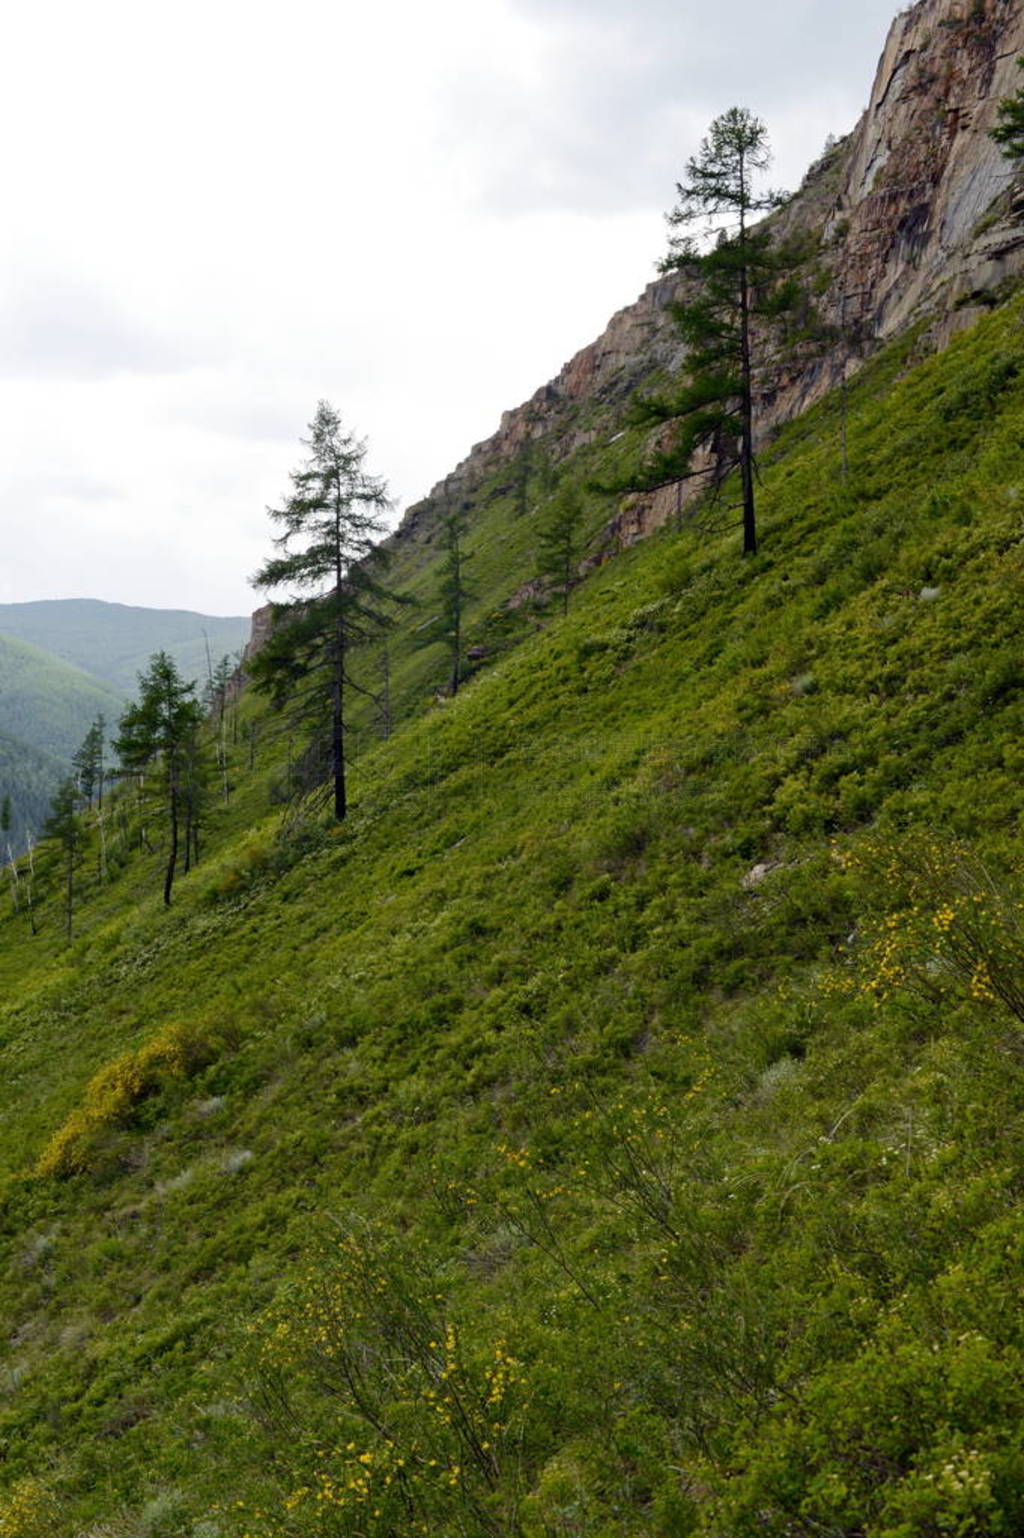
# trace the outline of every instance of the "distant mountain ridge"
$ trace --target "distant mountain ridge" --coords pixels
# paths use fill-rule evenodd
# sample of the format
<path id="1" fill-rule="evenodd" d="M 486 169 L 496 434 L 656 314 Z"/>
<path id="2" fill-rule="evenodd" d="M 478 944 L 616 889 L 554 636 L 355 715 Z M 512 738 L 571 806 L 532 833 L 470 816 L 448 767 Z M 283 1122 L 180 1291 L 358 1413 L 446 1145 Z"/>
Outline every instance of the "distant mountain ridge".
<path id="1" fill-rule="evenodd" d="M 136 688 L 138 676 L 154 652 L 164 649 L 172 656 L 184 676 L 203 684 L 210 665 L 241 650 L 249 634 L 249 617 L 215 617 L 190 611 L 147 609 L 89 599 L 71 599 L 0 605 L 0 799 L 10 796 L 12 816 L 10 840 L 15 852 L 25 847 L 26 834 L 39 832 L 56 788 L 69 769 L 71 757 L 96 718 L 102 715 L 112 736 L 122 710 Z M 0 864 L 4 860 L 6 840 L 0 840 Z"/>
<path id="2" fill-rule="evenodd" d="M 208 652 L 214 663 L 225 654 L 232 654 L 243 647 L 249 634 L 249 616 L 214 617 L 191 611 L 144 608 L 92 599 L 42 600 L 0 605 L 0 633 L 33 645 L 78 668 L 125 699 L 134 692 L 138 676 L 155 650 L 167 650 L 186 677 L 200 680 L 206 676 Z"/>

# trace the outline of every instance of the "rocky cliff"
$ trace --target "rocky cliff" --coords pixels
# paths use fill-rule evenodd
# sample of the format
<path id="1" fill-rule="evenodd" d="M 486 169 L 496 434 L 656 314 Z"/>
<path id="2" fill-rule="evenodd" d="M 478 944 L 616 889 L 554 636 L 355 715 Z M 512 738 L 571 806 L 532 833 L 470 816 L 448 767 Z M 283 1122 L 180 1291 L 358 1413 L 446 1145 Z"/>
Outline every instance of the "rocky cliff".
<path id="1" fill-rule="evenodd" d="M 1024 0 L 920 0 L 894 21 L 881 58 L 868 107 L 853 132 L 811 168 L 800 190 L 774 219 L 781 235 L 810 235 L 821 253 L 821 314 L 832 323 L 857 323 L 870 350 L 923 315 L 931 316 L 936 345 L 979 313 L 1024 266 L 1024 187 L 990 136 L 999 100 L 1019 86 L 1017 59 L 1024 51 Z M 481 444 L 421 503 L 409 510 L 396 538 L 424 538 L 434 524 L 433 510 L 441 500 L 470 498 L 482 481 L 516 459 L 530 439 L 542 439 L 555 459 L 562 459 L 603 430 L 613 429 L 617 410 L 635 388 L 657 371 L 678 368 L 683 360 L 668 308 L 675 288 L 667 277 L 650 285 L 635 303 L 614 315 L 603 335 L 580 352 L 527 402 L 505 413 L 496 434 Z M 840 346 L 793 372 L 758 413 L 762 432 L 768 433 L 828 391 L 857 360 Z M 617 520 L 616 536 L 626 543 L 664 522 L 678 504 L 672 489 L 630 501 Z"/>

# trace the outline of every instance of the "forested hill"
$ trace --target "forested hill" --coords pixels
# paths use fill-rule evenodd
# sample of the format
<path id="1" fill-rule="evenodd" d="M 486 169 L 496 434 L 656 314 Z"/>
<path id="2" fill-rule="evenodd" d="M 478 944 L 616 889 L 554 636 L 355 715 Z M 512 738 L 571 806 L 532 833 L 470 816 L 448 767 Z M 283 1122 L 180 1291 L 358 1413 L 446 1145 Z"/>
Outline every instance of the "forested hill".
<path id="1" fill-rule="evenodd" d="M 209 656 L 214 666 L 223 655 L 238 653 L 249 636 L 248 616 L 223 618 L 186 611 L 143 608 L 88 599 L 67 599 L 0 605 L 0 634 L 23 640 L 82 670 L 123 699 L 134 692 L 139 675 L 153 652 L 163 649 L 173 656 L 186 677 L 202 680 L 207 677 Z"/>
<path id="2" fill-rule="evenodd" d="M 0 633 L 0 731 L 65 763 L 69 761 L 92 722 L 101 714 L 113 724 L 123 703 L 123 696 L 87 673 L 38 648 Z"/>
<path id="3" fill-rule="evenodd" d="M 41 829 L 66 766 L 62 761 L 0 731 L 0 806 L 7 804 L 10 827 L 0 831 L 0 868 L 6 864 L 10 853 L 19 854 L 25 849 L 27 836 Z"/>
<path id="4" fill-rule="evenodd" d="M 39 832 L 62 776 L 68 772 L 71 757 L 94 721 L 101 715 L 112 724 L 123 704 L 122 697 L 80 670 L 33 646 L 0 634 L 0 804 L 9 797 L 10 828 L 0 835 L 0 861 L 6 858 L 8 844 L 19 853 L 25 846 L 26 838 Z"/>
<path id="5" fill-rule="evenodd" d="M 249 621 L 245 618 L 219 618 L 186 611 L 147 609 L 90 600 L 52 600 L 0 606 L 0 799 L 11 797 L 11 844 L 18 851 L 29 834 L 38 834 L 60 780 L 69 770 L 71 757 L 96 719 L 102 715 L 110 736 L 152 653 L 162 649 L 171 654 L 186 677 L 203 683 L 225 654 L 236 657 L 248 639 Z M 4 857 L 7 840 L 0 836 L 0 860 Z"/>

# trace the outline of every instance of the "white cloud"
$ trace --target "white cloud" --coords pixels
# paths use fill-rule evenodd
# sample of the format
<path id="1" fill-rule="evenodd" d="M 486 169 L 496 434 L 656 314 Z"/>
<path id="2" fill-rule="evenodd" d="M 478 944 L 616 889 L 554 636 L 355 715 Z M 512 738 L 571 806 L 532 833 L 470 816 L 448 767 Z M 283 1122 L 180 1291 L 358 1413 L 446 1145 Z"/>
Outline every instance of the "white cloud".
<path id="1" fill-rule="evenodd" d="M 740 99 L 769 119 L 783 180 L 795 181 L 829 132 L 853 125 L 893 5 L 874 0 L 854 11 L 820 0 L 789 0 L 766 13 L 741 3 L 724 29 L 715 11 L 685 0 L 385 0 L 370 8 L 351 0 L 187 0 L 139 5 L 136 0 L 53 0 L 45 7 L 17 6 L 5 20 L 6 74 L 0 125 L 9 152 L 0 167 L 5 226 L 0 307 L 0 513 L 5 525 L 4 600 L 78 594 L 234 613 L 257 602 L 245 579 L 267 554 L 266 506 L 282 494 L 318 398 L 328 397 L 370 445 L 369 461 L 406 503 L 421 495 L 644 286 L 664 245 L 661 211 L 671 203 L 674 180 L 714 114 Z"/>

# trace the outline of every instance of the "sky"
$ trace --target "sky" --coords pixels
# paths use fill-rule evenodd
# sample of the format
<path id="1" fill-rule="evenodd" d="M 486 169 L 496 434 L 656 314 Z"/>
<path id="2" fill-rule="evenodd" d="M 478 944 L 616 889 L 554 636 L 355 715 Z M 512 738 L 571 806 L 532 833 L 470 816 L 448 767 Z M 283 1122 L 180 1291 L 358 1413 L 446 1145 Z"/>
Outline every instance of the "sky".
<path id="1" fill-rule="evenodd" d="M 896 0 L 775 0 L 481 0 L 121 0 L 52 0 L 10 8 L 5 20 L 0 243 L 0 603 L 75 596 L 217 614 L 246 613 L 262 601 L 247 580 L 272 551 L 267 507 L 281 504 L 318 401 L 327 398 L 368 445 L 366 468 L 388 480 L 398 517 L 607 324 L 654 276 L 676 183 L 714 116 L 739 104 L 765 119 L 775 153 L 772 185 L 795 187 L 830 135 L 848 132 L 865 105 Z"/>

